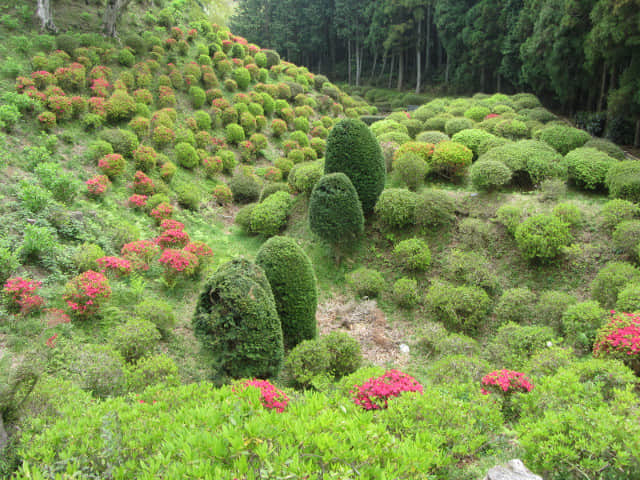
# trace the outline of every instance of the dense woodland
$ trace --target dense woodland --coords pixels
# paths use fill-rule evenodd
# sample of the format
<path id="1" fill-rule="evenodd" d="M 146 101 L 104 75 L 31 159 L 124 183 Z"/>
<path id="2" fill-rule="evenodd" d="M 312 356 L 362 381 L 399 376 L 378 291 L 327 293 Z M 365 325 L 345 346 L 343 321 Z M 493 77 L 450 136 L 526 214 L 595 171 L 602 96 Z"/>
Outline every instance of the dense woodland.
<path id="1" fill-rule="evenodd" d="M 240 0 L 231 24 L 233 29 L 250 40 L 278 50 L 287 59 L 355 85 L 367 83 L 401 89 L 412 88 L 418 93 L 435 85 L 445 86 L 449 92 L 499 92 L 530 91 L 571 114 L 579 111 L 608 112 L 610 117 L 633 118 L 633 127 L 628 125 L 617 135 L 619 140 L 640 142 L 640 4 L 637 0 L 508 0 L 387 0 L 383 1 L 323 0 Z"/>

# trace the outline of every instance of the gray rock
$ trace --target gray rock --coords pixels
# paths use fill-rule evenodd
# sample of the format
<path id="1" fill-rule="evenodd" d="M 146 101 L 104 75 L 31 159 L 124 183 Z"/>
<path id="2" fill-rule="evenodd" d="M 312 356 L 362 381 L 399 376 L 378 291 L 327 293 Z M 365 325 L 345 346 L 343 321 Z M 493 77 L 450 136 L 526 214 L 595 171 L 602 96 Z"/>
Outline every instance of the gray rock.
<path id="1" fill-rule="evenodd" d="M 526 468 L 522 461 L 518 459 L 510 460 L 506 465 L 500 465 L 489 470 L 484 480 L 544 480 L 539 476 L 534 474 Z"/>
<path id="2" fill-rule="evenodd" d="M 4 449 L 8 442 L 8 436 L 6 431 L 4 427 L 2 413 L 0 413 L 0 453 Z"/>

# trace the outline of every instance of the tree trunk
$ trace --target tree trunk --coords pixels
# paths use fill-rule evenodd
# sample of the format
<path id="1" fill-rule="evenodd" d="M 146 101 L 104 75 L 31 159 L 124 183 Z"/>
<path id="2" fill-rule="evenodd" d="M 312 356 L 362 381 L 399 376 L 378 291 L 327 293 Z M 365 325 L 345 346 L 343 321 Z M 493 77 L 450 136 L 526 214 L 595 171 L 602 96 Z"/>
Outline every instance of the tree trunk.
<path id="1" fill-rule="evenodd" d="M 600 94 L 597 107 L 597 113 L 601 112 L 604 106 L 604 102 L 606 90 L 606 79 L 607 67 L 606 62 L 603 66 L 601 79 L 601 83 Z"/>
<path id="2" fill-rule="evenodd" d="M 351 51 L 351 41 L 349 38 L 348 43 L 348 84 L 351 85 L 352 81 L 352 75 L 351 56 L 352 58 Z"/>
<path id="3" fill-rule="evenodd" d="M 386 68 L 387 60 L 388 56 L 386 50 L 383 55 L 383 62 L 381 72 L 379 77 L 381 78 L 385 75 L 384 74 Z"/>
<path id="4" fill-rule="evenodd" d="M 109 37 L 117 38 L 117 24 L 131 0 L 107 0 L 104 16 L 104 34 Z"/>
<path id="5" fill-rule="evenodd" d="M 2 414 L 0 412 L 0 451 L 1 453 L 4 449 L 8 442 L 8 435 L 4 427 Z"/>
<path id="6" fill-rule="evenodd" d="M 449 82 L 449 78 L 450 62 L 450 58 L 448 54 L 446 59 L 445 76 L 445 85 L 447 85 L 448 87 Z"/>
<path id="7" fill-rule="evenodd" d="M 390 89 L 392 85 L 392 81 L 393 71 L 395 56 L 396 55 L 392 54 L 390 64 L 389 78 L 388 85 L 387 89 L 388 88 Z"/>
<path id="8" fill-rule="evenodd" d="M 373 65 L 371 73 L 371 78 L 374 79 L 375 77 L 375 71 L 377 66 L 378 56 L 378 50 L 377 47 L 374 51 Z"/>
<path id="9" fill-rule="evenodd" d="M 418 94 L 420 93 L 421 79 L 421 68 L 422 64 L 421 57 L 421 51 L 420 44 L 418 43 L 418 46 L 416 48 L 416 84 L 415 93 Z M 420 42 L 422 32 L 421 31 L 422 22 L 420 20 L 418 23 L 418 28 L 417 37 L 419 42 Z"/>
<path id="10" fill-rule="evenodd" d="M 496 86 L 496 90 L 499 94 L 501 91 L 501 76 L 499 72 L 495 75 L 497 75 Z"/>
<path id="11" fill-rule="evenodd" d="M 53 17 L 51 5 L 51 0 L 37 0 L 37 11 L 36 13 L 41 22 L 41 30 L 48 31 L 56 34 L 58 30 L 53 21 Z"/>
<path id="12" fill-rule="evenodd" d="M 640 147 L 640 119 L 639 117 L 636 121 L 636 126 L 634 140 L 634 146 L 635 148 Z"/>
<path id="13" fill-rule="evenodd" d="M 404 51 L 400 51 L 399 56 L 398 75 L 397 90 L 402 90 L 403 83 L 404 67 Z"/>
<path id="14" fill-rule="evenodd" d="M 357 41 L 355 47 L 356 53 L 356 86 L 359 87 L 360 85 L 360 80 L 362 64 L 362 56 L 363 54 L 362 47 L 359 47 Z"/>
<path id="15" fill-rule="evenodd" d="M 431 38 L 431 9 L 429 5 L 427 6 L 426 35 L 425 60 L 424 72 L 425 80 L 429 69 Z"/>

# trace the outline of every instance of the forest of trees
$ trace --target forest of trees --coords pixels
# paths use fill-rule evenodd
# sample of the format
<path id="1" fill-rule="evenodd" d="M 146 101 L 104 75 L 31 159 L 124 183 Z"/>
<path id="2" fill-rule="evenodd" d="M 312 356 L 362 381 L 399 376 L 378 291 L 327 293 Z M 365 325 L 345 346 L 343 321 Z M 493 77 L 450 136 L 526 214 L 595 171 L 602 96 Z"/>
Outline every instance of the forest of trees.
<path id="1" fill-rule="evenodd" d="M 232 30 L 264 46 L 277 49 L 285 58 L 354 85 L 365 83 L 401 89 L 415 88 L 417 94 L 428 85 L 441 85 L 454 92 L 508 92 L 528 90 L 555 104 L 565 112 L 608 110 L 610 116 L 624 118 L 635 128 L 636 143 L 640 134 L 640 0 L 303 0 L 240 0 L 232 21 Z"/>

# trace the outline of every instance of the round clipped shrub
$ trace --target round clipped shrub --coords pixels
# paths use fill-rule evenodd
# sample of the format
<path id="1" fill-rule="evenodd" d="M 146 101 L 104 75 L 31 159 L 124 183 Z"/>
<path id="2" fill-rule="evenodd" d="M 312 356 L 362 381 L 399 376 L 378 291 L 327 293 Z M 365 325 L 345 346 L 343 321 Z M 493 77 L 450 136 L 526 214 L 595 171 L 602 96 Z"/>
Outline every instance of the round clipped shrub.
<path id="1" fill-rule="evenodd" d="M 325 155 L 325 174 L 340 172 L 346 174 L 355 188 L 364 214 L 372 212 L 378 198 L 383 190 L 385 182 L 385 165 L 379 143 L 365 123 L 355 119 L 344 119 L 337 123 L 331 131 L 327 140 Z"/>
<path id="2" fill-rule="evenodd" d="M 290 193 L 282 191 L 275 193 L 254 207 L 251 213 L 250 220 L 250 229 L 252 233 L 263 235 L 268 237 L 275 235 L 285 227 L 292 203 Z"/>
<path id="3" fill-rule="evenodd" d="M 634 258 L 638 258 L 638 246 L 640 243 L 640 220 L 627 220 L 619 223 L 616 227 L 612 235 L 613 245 L 616 250 L 629 257 Z"/>
<path id="4" fill-rule="evenodd" d="M 603 226 L 608 229 L 613 229 L 622 222 L 627 220 L 631 220 L 640 215 L 640 207 L 630 201 L 622 199 L 613 199 L 604 204 L 600 212 Z"/>
<path id="5" fill-rule="evenodd" d="M 225 128 L 226 141 L 231 144 L 238 144 L 245 140 L 245 132 L 242 126 L 236 123 L 229 123 Z"/>
<path id="6" fill-rule="evenodd" d="M 423 228 L 438 228 L 450 224 L 455 218 L 455 204 L 453 199 L 448 195 L 446 191 L 434 189 L 427 189 L 418 196 L 415 209 L 415 224 Z"/>
<path id="7" fill-rule="evenodd" d="M 294 347 L 303 340 L 309 340 L 315 338 L 317 330 L 315 316 L 317 305 L 317 291 L 315 274 L 310 259 L 296 241 L 289 237 L 276 236 L 269 239 L 261 247 L 256 257 L 256 264 L 263 268 L 271 286 L 282 327 L 284 346 L 289 349 Z"/>
<path id="8" fill-rule="evenodd" d="M 246 90 L 251 82 L 251 76 L 250 71 L 243 67 L 239 67 L 233 71 L 233 77 L 237 85 L 240 90 Z"/>
<path id="9" fill-rule="evenodd" d="M 425 176 L 426 176 L 429 170 L 429 165 L 417 154 L 409 152 L 405 152 L 397 157 L 393 162 L 393 170 L 396 177 L 407 186 L 410 190 L 414 191 L 423 184 Z"/>
<path id="10" fill-rule="evenodd" d="M 415 223 L 415 213 L 419 195 L 406 189 L 393 188 L 391 189 L 385 189 L 380 196 L 377 202 L 374 210 L 381 223 L 389 228 L 402 228 L 410 226 Z"/>
<path id="11" fill-rule="evenodd" d="M 139 143 L 138 138 L 134 132 L 128 130 L 118 129 L 109 129 L 100 132 L 100 138 L 105 141 L 111 144 L 114 153 L 118 153 L 130 159 L 134 150 L 138 147 Z"/>
<path id="12" fill-rule="evenodd" d="M 614 143 L 608 140 L 601 138 L 593 137 L 584 144 L 584 148 L 594 148 L 601 151 L 605 153 L 610 157 L 620 161 L 626 160 L 626 155 L 622 149 Z"/>
<path id="13" fill-rule="evenodd" d="M 535 133 L 536 138 L 545 142 L 554 148 L 560 154 L 565 155 L 571 151 L 584 145 L 591 137 L 586 131 L 564 125 L 555 124 L 546 127 Z"/>
<path id="14" fill-rule="evenodd" d="M 640 202 L 640 163 L 632 160 L 615 163 L 610 167 L 605 179 L 605 184 L 609 191 L 610 196 L 617 198 L 622 198 L 636 203 Z"/>
<path id="15" fill-rule="evenodd" d="M 585 189 L 593 190 L 604 187 L 606 177 L 609 170 L 617 161 L 609 156 L 605 153 L 595 149 L 582 147 L 574 149 L 567 154 L 565 158 L 567 163 L 569 180 L 578 186 Z"/>
<path id="16" fill-rule="evenodd" d="M 253 176 L 245 175 L 236 175 L 229 182 L 229 187 L 233 194 L 233 199 L 235 203 L 245 204 L 258 201 L 260 194 L 260 186 Z"/>
<path id="17" fill-rule="evenodd" d="M 130 119 L 136 114 L 136 103 L 133 97 L 131 97 L 125 90 L 116 90 L 106 102 L 104 106 L 108 121 L 117 122 Z"/>
<path id="18" fill-rule="evenodd" d="M 537 300 L 536 295 L 527 288 L 513 288 L 504 291 L 497 303 L 494 311 L 497 321 L 501 324 L 512 322 L 520 324 L 525 323 L 530 323 L 534 319 L 536 303 Z"/>
<path id="19" fill-rule="evenodd" d="M 199 163 L 199 158 L 196 149 L 190 144 L 185 142 L 177 143 L 174 149 L 177 160 L 179 164 L 185 168 L 191 169 L 196 167 Z"/>
<path id="20" fill-rule="evenodd" d="M 298 388 L 312 388 L 314 381 L 330 374 L 330 366 L 331 360 L 329 351 L 324 345 L 317 340 L 304 340 L 296 345 L 289 353 L 285 362 L 285 372 L 292 385 Z"/>
<path id="21" fill-rule="evenodd" d="M 362 360 L 360 345 L 356 339 L 355 339 L 346 332 L 337 330 L 321 337 L 319 341 L 324 348 L 329 352 L 330 359 L 329 372 L 334 378 L 339 379 L 354 372 L 360 367 Z"/>
<path id="22" fill-rule="evenodd" d="M 160 333 L 151 321 L 143 319 L 132 319 L 121 325 L 116 328 L 111 338 L 111 342 L 127 362 L 134 362 L 138 360 L 142 357 L 152 353 L 157 344 L 160 339 Z"/>
<path id="23" fill-rule="evenodd" d="M 436 130 L 431 130 L 429 131 L 424 131 L 416 135 L 416 141 L 421 142 L 430 143 L 435 145 L 443 141 L 450 140 L 450 137 L 446 134 L 440 131 Z"/>
<path id="24" fill-rule="evenodd" d="M 322 176 L 315 185 L 311 194 L 309 204 L 309 221 L 312 232 L 339 249 L 352 247 L 364 232 L 364 219 L 362 207 L 356 190 L 347 176 L 339 172 Z"/>
<path id="25" fill-rule="evenodd" d="M 166 336 L 172 329 L 176 323 L 176 319 L 170 304 L 161 299 L 147 298 L 134 307 L 134 313 L 137 318 L 143 319 L 152 322 L 161 334 L 161 335 Z"/>
<path id="26" fill-rule="evenodd" d="M 409 309 L 414 307 L 420 302 L 420 295 L 418 289 L 417 280 L 403 277 L 395 282 L 392 289 L 392 295 L 394 302 L 401 307 Z"/>
<path id="27" fill-rule="evenodd" d="M 473 333 L 481 328 L 489 313 L 491 306 L 491 300 L 485 291 L 479 287 L 469 286 L 455 286 L 446 282 L 434 281 L 428 291 L 426 298 L 426 303 L 434 318 L 443 323 L 447 329 L 469 333 Z"/>
<path id="28" fill-rule="evenodd" d="M 467 129 L 471 129 L 474 127 L 474 123 L 471 119 L 463 117 L 455 117 L 446 121 L 444 127 L 444 131 L 447 135 L 452 136 L 461 131 Z"/>
<path id="29" fill-rule="evenodd" d="M 615 308 L 616 311 L 621 312 L 640 312 L 640 283 L 633 283 L 626 286 L 619 293 Z"/>
<path id="30" fill-rule="evenodd" d="M 471 107 L 464 112 L 464 116 L 476 122 L 481 122 L 485 117 L 491 113 L 491 111 L 488 107 L 478 105 Z"/>
<path id="31" fill-rule="evenodd" d="M 511 322 L 509 322 L 499 328 L 496 333 L 492 336 L 486 348 L 487 353 L 493 364 L 498 365 L 508 365 L 514 368 L 522 368 L 530 358 L 539 352 L 548 348 L 547 343 L 555 340 L 555 332 L 549 326 L 527 325 L 521 325 Z"/>
<path id="32" fill-rule="evenodd" d="M 347 275 L 347 282 L 358 297 L 376 297 L 386 288 L 386 281 L 380 272 L 376 270 L 363 267 L 361 267 Z"/>
<path id="33" fill-rule="evenodd" d="M 585 354 L 590 352 L 595 339 L 597 330 L 604 324 L 607 317 L 607 311 L 603 309 L 597 301 L 586 301 L 571 305 L 566 309 L 562 316 L 562 332 L 566 343 L 572 346 L 576 352 Z"/>
<path id="34" fill-rule="evenodd" d="M 283 359 L 283 348 L 282 331 L 270 285 L 262 269 L 245 259 L 235 259 L 220 266 L 210 279 L 206 282 L 198 300 L 192 322 L 195 333 L 212 356 L 214 367 L 220 374 L 235 378 L 267 378 L 275 376 L 279 373 Z"/>
<path id="35" fill-rule="evenodd" d="M 400 242 L 393 248 L 393 259 L 400 267 L 409 271 L 422 272 L 427 270 L 431 262 L 431 253 L 428 244 L 423 240 L 419 238 L 410 238 Z"/>
<path id="36" fill-rule="evenodd" d="M 576 204 L 569 202 L 562 202 L 564 203 L 559 203 L 553 208 L 552 213 L 559 218 L 564 222 L 568 224 L 572 227 L 576 227 L 582 222 L 583 216 L 581 209 Z"/>
<path id="37" fill-rule="evenodd" d="M 551 290 L 541 293 L 535 311 L 536 317 L 540 323 L 550 326 L 557 332 L 561 332 L 562 318 L 563 314 L 569 306 L 574 304 L 578 301 L 574 296 L 564 292 Z"/>
<path id="38" fill-rule="evenodd" d="M 591 294 L 592 298 L 598 301 L 604 308 L 609 309 L 613 308 L 617 301 L 619 292 L 623 290 L 627 285 L 640 282 L 640 270 L 633 265 L 625 262 L 609 262 L 600 270 L 591 284 Z"/>
<path id="39" fill-rule="evenodd" d="M 456 180 L 462 177 L 466 172 L 467 168 L 471 165 L 473 157 L 473 152 L 467 147 L 453 141 L 445 141 L 438 143 L 435 147 L 431 163 L 431 167 L 433 172 L 446 178 L 452 180 Z"/>
<path id="40" fill-rule="evenodd" d="M 519 249 L 526 259 L 533 260 L 547 261 L 556 257 L 560 252 L 563 247 L 569 245 L 572 240 L 572 236 L 570 232 L 569 225 L 554 215 L 540 214 L 528 218 L 515 228 L 515 239 Z"/>
<path id="41" fill-rule="evenodd" d="M 288 176 L 288 184 L 293 192 L 303 193 L 307 195 L 310 195 L 316 183 L 322 176 L 322 164 L 319 162 L 304 162 L 294 165 L 290 170 Z"/>
<path id="42" fill-rule="evenodd" d="M 473 152 L 474 160 L 478 158 L 479 154 L 479 148 L 482 143 L 489 141 L 495 138 L 495 136 L 485 130 L 474 128 L 473 128 L 460 131 L 452 136 L 451 140 L 466 146 Z"/>
<path id="43" fill-rule="evenodd" d="M 467 285 L 476 286 L 482 288 L 490 295 L 494 295 L 500 292 L 501 288 L 496 274 L 492 271 L 491 264 L 488 259 L 477 251 L 465 251 L 454 249 L 451 252 L 444 267 L 443 273 L 449 280 Z"/>
<path id="44" fill-rule="evenodd" d="M 470 169 L 470 178 L 473 185 L 476 189 L 489 192 L 496 190 L 508 184 L 511 180 L 512 176 L 512 172 L 504 163 L 493 160 L 483 160 L 473 164 Z"/>
<path id="45" fill-rule="evenodd" d="M 177 366 L 172 358 L 164 354 L 157 354 L 157 355 L 142 357 L 135 364 L 127 366 L 125 373 L 127 391 L 142 393 L 149 385 L 156 385 L 161 383 L 167 386 L 174 387 L 180 385 L 180 379 Z"/>

